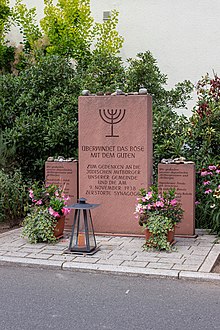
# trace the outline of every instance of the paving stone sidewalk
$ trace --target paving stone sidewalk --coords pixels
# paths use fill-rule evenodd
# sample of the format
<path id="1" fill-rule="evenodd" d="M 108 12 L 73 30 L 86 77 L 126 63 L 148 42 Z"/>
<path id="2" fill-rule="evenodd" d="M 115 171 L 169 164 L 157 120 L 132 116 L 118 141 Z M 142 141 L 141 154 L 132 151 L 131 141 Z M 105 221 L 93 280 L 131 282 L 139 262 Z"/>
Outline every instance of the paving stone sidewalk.
<path id="1" fill-rule="evenodd" d="M 147 252 L 143 250 L 144 238 L 105 236 L 95 236 L 100 250 L 92 256 L 80 256 L 64 253 L 68 246 L 69 238 L 62 239 L 56 244 L 29 244 L 26 239 L 21 238 L 21 229 L 16 229 L 6 233 L 0 234 L 0 265 L 13 264 L 25 266 L 49 268 L 56 268 L 64 270 L 73 270 L 101 272 L 108 272 L 122 274 L 163 277 L 168 277 L 180 279 L 190 279 L 216 281 L 220 281 L 220 274 L 216 274 L 210 273 L 220 253 L 220 244 L 214 244 L 215 238 L 213 235 L 199 234 L 197 238 L 176 238 L 175 251 L 170 253 L 168 252 Z"/>

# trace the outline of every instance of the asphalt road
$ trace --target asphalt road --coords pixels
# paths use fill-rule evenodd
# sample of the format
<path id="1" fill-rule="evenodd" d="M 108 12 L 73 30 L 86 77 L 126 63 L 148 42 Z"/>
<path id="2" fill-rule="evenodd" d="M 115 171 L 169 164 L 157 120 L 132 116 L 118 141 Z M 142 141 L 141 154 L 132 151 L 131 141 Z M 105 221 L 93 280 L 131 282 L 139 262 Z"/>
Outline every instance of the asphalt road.
<path id="1" fill-rule="evenodd" d="M 0 266 L 0 330 L 63 329 L 83 330 L 104 329 L 118 330 L 143 329 L 152 330 L 181 329 L 209 329 L 220 329 L 220 286 L 212 283 L 162 279 L 152 279 L 137 277 L 116 276 L 99 274 L 25 268 Z"/>

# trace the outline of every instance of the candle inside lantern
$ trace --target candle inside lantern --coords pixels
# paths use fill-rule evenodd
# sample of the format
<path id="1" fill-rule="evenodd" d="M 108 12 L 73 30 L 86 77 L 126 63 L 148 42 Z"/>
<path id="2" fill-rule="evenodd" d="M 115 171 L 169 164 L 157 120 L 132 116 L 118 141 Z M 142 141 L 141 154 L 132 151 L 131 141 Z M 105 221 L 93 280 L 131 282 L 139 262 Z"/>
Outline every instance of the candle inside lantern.
<path id="1" fill-rule="evenodd" d="M 78 246 L 85 246 L 85 234 L 83 233 L 79 233 L 78 236 Z"/>

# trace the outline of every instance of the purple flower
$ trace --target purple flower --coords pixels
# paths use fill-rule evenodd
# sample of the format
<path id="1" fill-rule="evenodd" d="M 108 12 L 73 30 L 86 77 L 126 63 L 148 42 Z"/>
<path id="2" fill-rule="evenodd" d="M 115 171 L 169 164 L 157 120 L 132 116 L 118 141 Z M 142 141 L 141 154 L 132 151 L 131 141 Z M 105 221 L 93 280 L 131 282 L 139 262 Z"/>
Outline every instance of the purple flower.
<path id="1" fill-rule="evenodd" d="M 29 196 L 32 200 L 34 197 L 33 190 L 30 189 L 29 192 Z"/>
<path id="2" fill-rule="evenodd" d="M 174 199 L 170 201 L 170 203 L 173 207 L 174 206 L 177 204 L 177 200 L 175 199 Z"/>
<path id="3" fill-rule="evenodd" d="M 62 212 L 64 215 L 65 216 L 69 214 L 71 210 L 72 209 L 66 208 L 62 208 Z"/>
<path id="4" fill-rule="evenodd" d="M 209 185 L 210 183 L 210 181 L 205 181 L 204 180 L 203 185 Z"/>
<path id="5" fill-rule="evenodd" d="M 59 213 L 53 210 L 52 207 L 48 207 L 50 208 L 48 210 L 50 214 L 56 218 L 59 218 L 60 217 Z"/>
<path id="6" fill-rule="evenodd" d="M 164 203 L 160 201 L 156 201 L 156 207 L 163 207 L 164 205 Z"/>
<path id="7" fill-rule="evenodd" d="M 216 166 L 215 165 L 211 165 L 207 168 L 210 170 L 216 170 Z"/>
<path id="8" fill-rule="evenodd" d="M 201 203 L 199 201 L 195 201 L 195 205 L 199 205 Z"/>
<path id="9" fill-rule="evenodd" d="M 202 171 L 201 174 L 201 176 L 207 176 L 209 172 L 207 171 Z"/>
<path id="10" fill-rule="evenodd" d="M 208 194 L 212 192 L 212 190 L 210 189 L 207 190 L 203 193 Z"/>

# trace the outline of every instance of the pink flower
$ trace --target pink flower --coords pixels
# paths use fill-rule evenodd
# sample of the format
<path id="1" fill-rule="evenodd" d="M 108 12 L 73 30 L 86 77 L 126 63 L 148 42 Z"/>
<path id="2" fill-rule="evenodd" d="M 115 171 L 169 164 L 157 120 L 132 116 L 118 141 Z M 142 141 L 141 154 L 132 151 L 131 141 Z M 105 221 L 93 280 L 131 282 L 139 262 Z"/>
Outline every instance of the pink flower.
<path id="1" fill-rule="evenodd" d="M 220 185 L 218 185 L 217 189 L 219 190 L 220 189 Z"/>
<path id="2" fill-rule="evenodd" d="M 53 210 L 52 207 L 48 207 L 50 208 L 48 210 L 51 215 L 57 218 L 61 217 L 60 216 L 59 213 Z"/>
<path id="3" fill-rule="evenodd" d="M 148 200 L 152 198 L 152 192 L 150 192 L 152 191 L 148 192 L 146 196 L 145 195 L 146 200 Z"/>
<path id="4" fill-rule="evenodd" d="M 38 200 L 36 203 L 36 205 L 42 205 L 43 204 L 42 200 Z"/>
<path id="5" fill-rule="evenodd" d="M 215 165 L 211 165 L 207 168 L 210 170 L 216 170 L 216 166 Z"/>
<path id="6" fill-rule="evenodd" d="M 210 181 L 205 181 L 204 180 L 203 185 L 209 185 L 210 183 Z"/>
<path id="7" fill-rule="evenodd" d="M 156 203 L 156 207 L 163 207 L 164 205 L 164 203 L 160 201 L 157 201 Z"/>
<path id="8" fill-rule="evenodd" d="M 217 168 L 216 173 L 219 174 L 220 172 L 219 168 L 218 170 Z"/>
<path id="9" fill-rule="evenodd" d="M 202 171 L 201 174 L 201 176 L 207 176 L 208 175 L 208 171 Z"/>
<path id="10" fill-rule="evenodd" d="M 177 201 L 178 200 L 174 199 L 170 201 L 170 203 L 172 206 L 176 206 L 177 202 Z"/>
<path id="11" fill-rule="evenodd" d="M 146 198 L 144 197 L 142 197 L 142 201 L 145 202 L 146 200 Z"/>
<path id="12" fill-rule="evenodd" d="M 148 210 L 152 209 L 151 208 L 151 204 L 148 204 L 147 207 Z"/>
<path id="13" fill-rule="evenodd" d="M 68 215 L 70 213 L 71 209 L 67 208 L 62 208 L 62 212 L 64 216 Z"/>
<path id="14" fill-rule="evenodd" d="M 212 190 L 210 189 L 207 190 L 203 193 L 208 194 L 212 192 Z"/>
<path id="15" fill-rule="evenodd" d="M 29 192 L 29 196 L 32 200 L 34 197 L 33 190 L 30 189 Z"/>
<path id="16" fill-rule="evenodd" d="M 199 201 L 195 201 L 195 205 L 199 205 L 201 203 Z"/>

